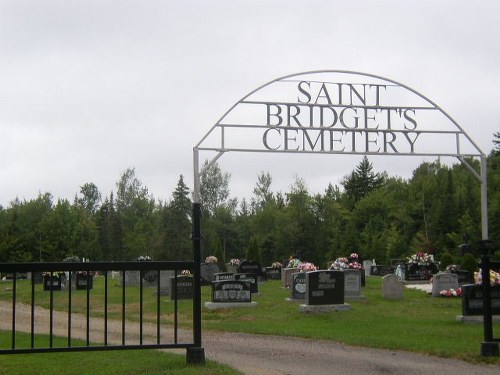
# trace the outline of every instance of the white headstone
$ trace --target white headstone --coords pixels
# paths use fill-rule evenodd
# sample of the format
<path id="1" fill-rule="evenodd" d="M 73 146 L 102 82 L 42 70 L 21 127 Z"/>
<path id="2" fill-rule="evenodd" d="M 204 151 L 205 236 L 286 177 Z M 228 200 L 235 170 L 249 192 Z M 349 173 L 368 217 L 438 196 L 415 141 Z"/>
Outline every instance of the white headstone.
<path id="1" fill-rule="evenodd" d="M 394 274 L 390 274 L 383 277 L 382 282 L 382 294 L 384 299 L 397 300 L 403 298 L 403 284 L 398 277 Z"/>
<path id="2" fill-rule="evenodd" d="M 458 278 L 458 274 L 443 272 L 439 272 L 433 276 L 432 293 L 432 297 L 439 297 L 442 290 L 446 290 L 455 289 L 455 290 L 459 287 Z"/>

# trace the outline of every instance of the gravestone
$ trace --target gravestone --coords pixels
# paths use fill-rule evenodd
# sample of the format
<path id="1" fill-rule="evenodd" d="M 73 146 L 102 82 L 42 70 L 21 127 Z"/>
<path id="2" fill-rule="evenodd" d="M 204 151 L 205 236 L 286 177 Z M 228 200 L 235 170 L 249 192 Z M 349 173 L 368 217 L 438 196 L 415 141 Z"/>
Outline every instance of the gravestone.
<path id="1" fill-rule="evenodd" d="M 234 277 L 236 281 L 241 281 L 248 282 L 250 286 L 250 290 L 252 294 L 258 294 L 258 288 L 257 275 L 253 273 L 236 273 Z"/>
<path id="2" fill-rule="evenodd" d="M 340 271 L 329 271 L 314 271 L 306 273 L 306 294 L 305 303 L 308 305 L 321 305 L 344 304 L 344 272 Z"/>
<path id="3" fill-rule="evenodd" d="M 361 271 L 352 269 L 343 269 L 344 275 L 344 299 L 358 299 L 363 298 L 361 295 Z"/>
<path id="4" fill-rule="evenodd" d="M 399 277 L 394 274 L 390 274 L 383 277 L 382 282 L 382 294 L 384 299 L 394 300 L 398 300 L 403 298 L 403 289 L 404 291 L 403 282 L 399 278 Z"/>
<path id="5" fill-rule="evenodd" d="M 125 271 L 125 285 L 128 286 L 138 286 L 140 283 L 140 271 Z M 123 278 L 121 276 L 120 278 L 120 284 L 124 283 L 123 282 Z"/>
<path id="6" fill-rule="evenodd" d="M 262 268 L 261 268 L 260 264 L 256 261 L 242 261 L 239 266 L 238 269 L 238 273 L 245 274 L 247 274 L 252 273 L 257 275 L 258 276 L 263 276 Z"/>
<path id="7" fill-rule="evenodd" d="M 458 275 L 458 283 L 461 287 L 461 285 L 469 284 L 474 282 L 473 278 L 473 274 L 469 271 L 465 270 L 459 270 L 451 272 Z"/>
<path id="8" fill-rule="evenodd" d="M 237 273 L 238 271 L 238 265 L 226 264 L 226 268 L 229 273 Z"/>
<path id="9" fill-rule="evenodd" d="M 280 280 L 281 278 L 281 270 L 280 268 L 266 267 L 266 278 L 272 280 Z"/>
<path id="10" fill-rule="evenodd" d="M 93 274 L 92 274 L 88 277 L 86 273 L 86 272 L 82 273 L 76 273 L 75 282 L 75 286 L 77 290 L 89 290 L 93 289 Z"/>
<path id="11" fill-rule="evenodd" d="M 203 263 L 200 265 L 200 269 L 201 281 L 202 285 L 210 285 L 214 280 L 214 276 L 215 274 L 220 272 L 219 267 L 216 263 Z"/>
<path id="12" fill-rule="evenodd" d="M 432 297 L 441 297 L 440 292 L 443 290 L 458 289 L 459 285 L 458 280 L 458 275 L 453 273 L 439 272 L 433 276 L 432 289 Z"/>
<path id="13" fill-rule="evenodd" d="M 412 281 L 416 282 L 421 281 L 428 281 L 432 278 L 434 274 L 438 273 L 438 269 L 436 264 L 432 263 L 428 264 L 419 264 L 414 263 L 410 264 L 405 264 L 405 281 Z"/>
<path id="14" fill-rule="evenodd" d="M 244 303 L 251 302 L 251 296 L 250 285 L 248 282 L 237 280 L 227 280 L 225 281 L 214 281 L 212 284 L 212 302 L 217 303 Z"/>
<path id="15" fill-rule="evenodd" d="M 375 276 L 382 276 L 382 277 L 386 275 L 393 274 L 395 269 L 394 267 L 386 265 L 372 265 L 370 268 L 370 275 Z"/>
<path id="16" fill-rule="evenodd" d="M 170 287 L 171 293 L 171 300 L 178 299 L 176 300 L 187 299 L 192 299 L 193 297 L 194 284 L 192 276 L 182 275 L 176 278 L 174 277 L 170 277 L 171 289 Z"/>
<path id="17" fill-rule="evenodd" d="M 365 276 L 370 276 L 371 274 L 371 268 L 373 265 L 373 261 L 369 260 L 364 260 L 363 263 L 363 267 L 365 274 Z"/>
<path id="18" fill-rule="evenodd" d="M 171 270 L 161 270 L 160 273 L 160 289 L 159 294 L 162 295 L 171 295 L 171 278 L 175 276 L 175 271 Z M 153 294 L 158 292 L 157 291 L 153 291 Z"/>
<path id="19" fill-rule="evenodd" d="M 292 282 L 291 295 L 290 299 L 296 300 L 297 299 L 305 299 L 306 291 L 306 273 L 302 272 L 300 272 L 292 274 Z"/>
<path id="20" fill-rule="evenodd" d="M 43 282 L 43 277 L 42 272 L 32 272 L 32 277 L 34 281 L 34 284 L 42 284 Z"/>
<path id="21" fill-rule="evenodd" d="M 222 273 L 218 273 L 214 274 L 214 281 L 220 281 L 231 280 L 235 280 L 235 273 L 229 272 L 224 272 Z"/>
<path id="22" fill-rule="evenodd" d="M 292 274 L 297 272 L 297 269 L 295 268 L 282 268 L 282 277 L 283 287 L 286 288 L 290 288 L 292 285 Z"/>
<path id="23" fill-rule="evenodd" d="M 62 275 L 58 275 L 60 276 L 54 274 L 52 277 L 49 275 L 44 275 L 43 278 L 43 290 L 46 291 L 57 291 L 62 290 L 64 282 L 64 279 Z"/>
<path id="24" fill-rule="evenodd" d="M 482 315 L 484 314 L 483 305 L 483 290 L 482 285 L 474 284 L 469 284 L 462 287 L 462 315 L 467 316 Z M 491 299 L 492 315 L 500 315 L 500 285 L 496 285 L 491 288 Z"/>

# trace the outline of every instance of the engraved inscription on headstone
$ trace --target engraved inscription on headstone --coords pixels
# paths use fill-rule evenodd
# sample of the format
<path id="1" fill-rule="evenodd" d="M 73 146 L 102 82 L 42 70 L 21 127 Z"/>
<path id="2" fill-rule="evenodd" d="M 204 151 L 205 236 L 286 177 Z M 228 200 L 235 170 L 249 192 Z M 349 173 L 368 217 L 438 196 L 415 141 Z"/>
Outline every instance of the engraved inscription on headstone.
<path id="1" fill-rule="evenodd" d="M 291 295 L 291 299 L 305 299 L 306 291 L 306 273 L 302 272 L 298 272 L 300 273 L 296 273 L 292 274 L 293 282 L 292 281 Z"/>
<path id="2" fill-rule="evenodd" d="M 440 297 L 440 291 L 454 289 L 454 290 L 458 289 L 459 285 L 458 280 L 458 275 L 453 273 L 447 273 L 439 272 L 433 276 L 432 291 L 432 297 Z"/>
<path id="3" fill-rule="evenodd" d="M 247 282 L 236 280 L 228 280 L 226 281 L 214 281 L 212 284 L 212 302 L 222 302 L 226 303 L 239 302 L 251 302 L 250 284 Z"/>

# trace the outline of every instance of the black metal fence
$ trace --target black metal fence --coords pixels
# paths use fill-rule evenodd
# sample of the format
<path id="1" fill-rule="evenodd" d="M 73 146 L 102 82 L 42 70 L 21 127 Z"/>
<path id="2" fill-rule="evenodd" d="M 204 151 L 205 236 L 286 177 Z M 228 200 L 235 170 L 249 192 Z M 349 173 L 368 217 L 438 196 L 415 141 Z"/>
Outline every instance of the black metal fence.
<path id="1" fill-rule="evenodd" d="M 192 330 L 179 329 L 179 293 L 171 293 L 168 314 L 161 310 L 166 302 L 161 288 L 168 283 L 177 291 L 177 281 L 184 269 L 198 275 L 194 262 L 137 261 L 133 262 L 81 262 L 37 263 L 0 263 L 0 274 L 6 275 L 11 282 L 3 283 L 0 295 L 3 312 L 0 319 L 11 337 L 9 347 L 0 347 L 0 354 L 139 349 L 187 349 L 187 362 L 194 363 L 204 360 L 201 343 L 199 307 L 201 296 L 195 279 L 192 300 L 192 309 L 186 309 L 192 320 Z M 18 336 L 22 330 L 30 336 L 28 344 L 18 345 Z M 61 345 L 60 324 L 56 319 L 64 319 L 65 334 Z M 146 299 L 156 308 L 153 314 L 151 305 L 145 310 L 145 292 L 154 296 Z M 37 321 L 42 310 L 48 317 L 43 324 Z M 47 341 L 36 339 L 41 332 L 49 336 Z M 90 337 L 96 325 L 100 326 L 97 337 Z M 135 285 L 130 287 L 129 275 L 135 275 Z M 94 277 L 99 277 L 100 288 L 96 290 Z M 131 304 L 128 300 L 129 293 L 135 293 L 135 298 Z M 26 317 L 21 329 L 21 308 Z M 42 309 L 38 303 L 43 299 L 46 307 Z M 75 335 L 77 323 L 79 335 Z M 58 344 L 53 343 L 57 336 Z M 74 344 L 77 337 L 80 341 Z"/>

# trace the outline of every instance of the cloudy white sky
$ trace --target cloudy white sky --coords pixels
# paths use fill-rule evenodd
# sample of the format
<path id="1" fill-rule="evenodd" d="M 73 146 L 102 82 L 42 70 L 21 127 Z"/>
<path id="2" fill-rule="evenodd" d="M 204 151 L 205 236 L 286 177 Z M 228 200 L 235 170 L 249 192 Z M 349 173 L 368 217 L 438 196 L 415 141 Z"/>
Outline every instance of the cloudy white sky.
<path id="1" fill-rule="evenodd" d="M 181 173 L 189 185 L 193 184 L 192 148 L 232 105 L 254 89 L 279 77 L 311 70 L 349 70 L 379 75 L 407 85 L 428 97 L 453 117 L 486 154 L 491 151 L 493 134 L 500 130 L 500 42 L 500 1 L 435 1 L 389 0 L 385 1 L 289 0 L 218 1 L 78 0 L 0 0 L 0 205 L 6 206 L 16 197 L 29 200 L 44 192 L 51 192 L 55 198 L 72 199 L 84 183 L 93 182 L 105 196 L 110 194 L 124 169 L 135 167 L 137 176 L 156 198 L 168 201 Z M 231 173 L 231 193 L 237 197 L 250 196 L 260 171 L 272 173 L 274 190 L 287 191 L 297 176 L 305 179 L 311 193 L 322 192 L 329 182 L 336 184 L 358 164 L 362 156 L 248 154 L 226 154 L 218 161 L 224 171 Z M 425 158 L 379 157 L 370 158 L 376 170 L 407 178 Z"/>

